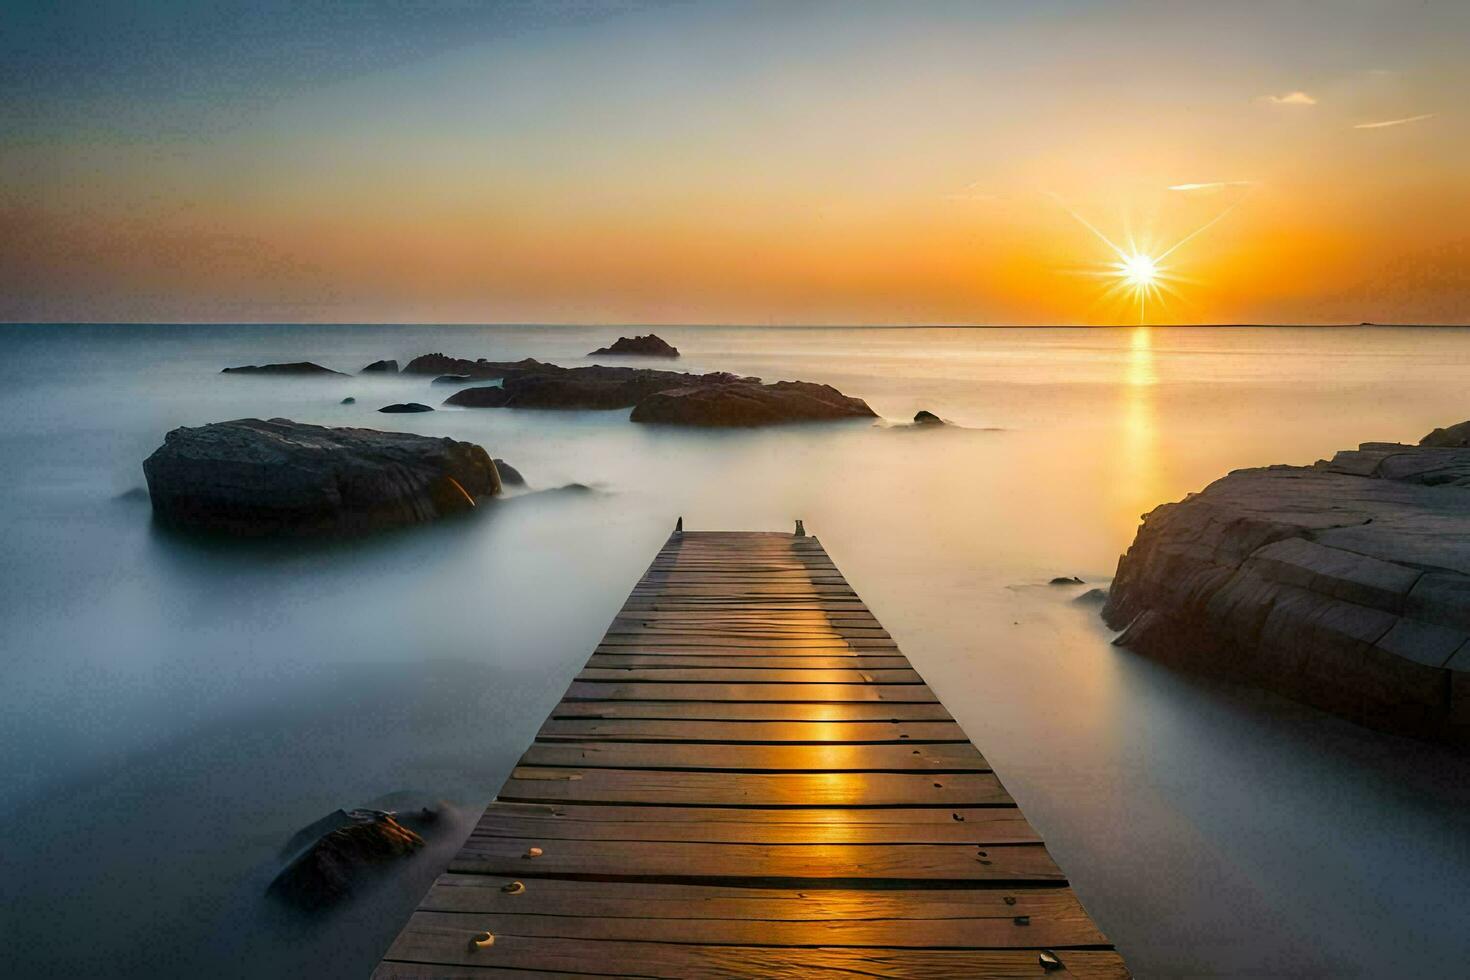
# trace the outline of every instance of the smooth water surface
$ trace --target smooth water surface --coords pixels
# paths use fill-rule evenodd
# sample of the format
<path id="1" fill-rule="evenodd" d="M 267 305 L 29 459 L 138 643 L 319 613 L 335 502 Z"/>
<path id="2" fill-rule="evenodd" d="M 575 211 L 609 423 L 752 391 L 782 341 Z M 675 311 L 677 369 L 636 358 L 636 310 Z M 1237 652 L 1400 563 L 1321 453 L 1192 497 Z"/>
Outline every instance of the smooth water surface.
<path id="1" fill-rule="evenodd" d="M 1377 734 L 1264 694 L 1192 678 L 1113 647 L 1095 612 L 1046 580 L 1067 573 L 1104 585 L 1143 512 L 1242 466 L 1307 462 L 1366 440 L 1407 440 L 1469 416 L 1470 331 L 1449 329 L 658 329 L 685 352 L 679 368 L 825 381 L 866 399 L 890 424 L 849 423 L 745 432 L 680 431 L 631 425 L 625 412 L 450 410 L 406 417 L 375 412 L 390 401 L 442 401 L 426 377 L 252 378 L 219 375 L 224 365 L 306 359 L 351 372 L 376 359 L 429 352 L 574 363 L 621 332 L 607 327 L 0 327 L 0 541 L 0 792 L 3 961 L 16 975 L 364 976 L 505 775 L 672 527 L 785 530 L 802 517 L 996 768 L 1139 976 L 1422 975 L 1469 961 L 1470 761 L 1438 747 Z M 234 543 L 183 538 L 152 527 L 139 464 L 171 427 L 249 416 L 401 429 L 474 440 L 523 471 L 535 491 L 496 502 L 472 518 L 350 542 Z M 289 835 L 327 812 L 401 791 L 457 803 L 449 828 L 405 870 L 338 913 L 303 921 L 262 898 Z M 958 424 L 935 432 L 898 425 L 924 407 Z"/>

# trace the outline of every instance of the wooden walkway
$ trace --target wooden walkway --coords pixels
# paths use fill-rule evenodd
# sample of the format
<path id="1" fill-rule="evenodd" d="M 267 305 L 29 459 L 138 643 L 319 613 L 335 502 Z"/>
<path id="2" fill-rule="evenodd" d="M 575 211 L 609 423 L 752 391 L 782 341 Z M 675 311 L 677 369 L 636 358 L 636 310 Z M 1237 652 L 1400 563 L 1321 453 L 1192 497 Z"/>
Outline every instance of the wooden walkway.
<path id="1" fill-rule="evenodd" d="M 375 979 L 510 976 L 767 977 L 1127 977 L 1128 972 L 987 763 L 840 573 L 815 538 L 773 533 L 675 533 L 658 555 L 455 859 L 423 900 L 374 973 Z"/>

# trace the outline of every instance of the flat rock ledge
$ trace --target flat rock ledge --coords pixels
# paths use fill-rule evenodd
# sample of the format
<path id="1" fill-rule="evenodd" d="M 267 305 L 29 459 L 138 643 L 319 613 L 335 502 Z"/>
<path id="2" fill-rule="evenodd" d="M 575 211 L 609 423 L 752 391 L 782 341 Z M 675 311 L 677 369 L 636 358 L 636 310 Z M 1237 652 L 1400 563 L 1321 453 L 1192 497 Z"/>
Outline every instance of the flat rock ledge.
<path id="1" fill-rule="evenodd" d="M 709 384 L 663 390 L 652 394 L 640 401 L 631 412 L 631 421 L 641 423 L 713 427 L 737 427 L 877 417 L 871 408 L 861 399 L 845 395 L 831 386 L 804 382 L 781 382 L 766 384 L 739 381 L 721 384 Z"/>
<path id="2" fill-rule="evenodd" d="M 1148 513 L 1133 543 L 1121 560 L 1102 615 L 1125 647 L 1171 663 L 1247 681 L 1379 729 L 1470 745 L 1470 448 L 1369 443 L 1308 467 L 1280 466 L 1235 471 L 1180 502 L 1165 504 Z"/>
<path id="3" fill-rule="evenodd" d="M 143 465 L 156 520 L 171 527 L 241 536 L 284 534 L 351 534 L 420 523 L 475 508 L 477 499 L 500 493 L 501 485 L 494 463 L 482 447 L 450 439 L 355 428 L 330 428 L 280 419 L 247 419 L 174 429 Z"/>

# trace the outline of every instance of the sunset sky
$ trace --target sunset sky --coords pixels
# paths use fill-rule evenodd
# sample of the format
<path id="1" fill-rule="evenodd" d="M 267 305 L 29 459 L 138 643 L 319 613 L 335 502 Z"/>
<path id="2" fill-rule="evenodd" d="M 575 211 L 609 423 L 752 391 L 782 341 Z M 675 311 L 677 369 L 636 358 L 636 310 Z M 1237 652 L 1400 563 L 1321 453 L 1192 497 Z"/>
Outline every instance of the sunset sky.
<path id="1" fill-rule="evenodd" d="M 1116 258 L 1083 221 L 1116 243 L 1154 256 L 1217 217 L 1167 260 L 1177 294 L 1146 311 L 1153 322 L 1470 322 L 1470 2 L 1196 3 L 433 3 L 291 5 L 186 3 L 6 4 L 0 46 L 0 320 L 1021 324 L 1137 322 L 1138 309 L 1095 274 Z"/>

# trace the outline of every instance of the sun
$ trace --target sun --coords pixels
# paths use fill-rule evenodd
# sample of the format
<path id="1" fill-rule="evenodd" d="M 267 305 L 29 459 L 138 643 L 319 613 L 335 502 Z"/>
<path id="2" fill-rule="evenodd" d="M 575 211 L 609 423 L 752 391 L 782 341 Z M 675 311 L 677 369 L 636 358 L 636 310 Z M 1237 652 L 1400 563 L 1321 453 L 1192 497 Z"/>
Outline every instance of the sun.
<path id="1" fill-rule="evenodd" d="M 1158 261 L 1149 255 L 1135 253 L 1118 263 L 1120 275 L 1133 287 L 1143 289 L 1153 286 L 1161 276 Z"/>

